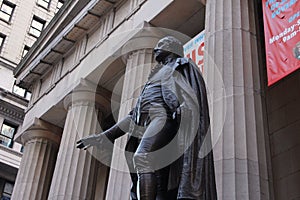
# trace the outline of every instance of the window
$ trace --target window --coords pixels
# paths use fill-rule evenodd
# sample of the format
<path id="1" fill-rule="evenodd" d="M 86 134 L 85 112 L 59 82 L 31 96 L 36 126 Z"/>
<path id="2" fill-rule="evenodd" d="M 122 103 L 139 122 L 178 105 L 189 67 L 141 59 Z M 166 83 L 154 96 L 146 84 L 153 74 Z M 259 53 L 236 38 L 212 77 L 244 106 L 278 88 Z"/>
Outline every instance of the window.
<path id="1" fill-rule="evenodd" d="M 6 36 L 4 34 L 0 33 L 0 53 L 3 47 Z"/>
<path id="2" fill-rule="evenodd" d="M 30 100 L 31 96 L 31 93 L 28 91 L 24 89 L 19 87 L 16 85 L 14 85 L 13 88 L 13 93 L 18 95 L 28 100 Z"/>
<path id="3" fill-rule="evenodd" d="M 26 90 L 17 86 L 18 85 L 14 85 L 13 88 L 13 93 L 14 93 L 20 96 L 25 97 Z"/>
<path id="4" fill-rule="evenodd" d="M 44 27 L 46 22 L 38 17 L 34 16 L 33 18 L 29 32 L 29 33 L 35 37 L 39 37 Z"/>
<path id="5" fill-rule="evenodd" d="M 29 46 L 25 45 L 22 53 L 22 58 L 27 54 L 30 48 Z"/>
<path id="6" fill-rule="evenodd" d="M 15 6 L 15 5 L 9 2 L 4 0 L 1 5 L 0 12 L 0 19 L 1 19 L 7 22 L 10 22 L 11 18 L 12 17 Z"/>
<path id="7" fill-rule="evenodd" d="M 4 123 L 2 124 L 0 136 L 0 144 L 1 144 L 7 147 L 11 148 L 13 144 L 13 138 L 17 128 L 11 124 L 8 123 L 4 121 Z"/>
<path id="8" fill-rule="evenodd" d="M 63 0 L 59 0 L 57 4 L 56 10 L 55 13 L 57 13 L 60 9 L 64 3 L 64 1 Z"/>
<path id="9" fill-rule="evenodd" d="M 39 5 L 44 8 L 48 9 L 50 4 L 50 0 L 37 0 L 38 5 Z"/>
<path id="10" fill-rule="evenodd" d="M 3 190 L 1 196 L 1 200 L 10 200 L 12 195 L 14 184 L 5 180 L 4 182 L 5 182 Z"/>

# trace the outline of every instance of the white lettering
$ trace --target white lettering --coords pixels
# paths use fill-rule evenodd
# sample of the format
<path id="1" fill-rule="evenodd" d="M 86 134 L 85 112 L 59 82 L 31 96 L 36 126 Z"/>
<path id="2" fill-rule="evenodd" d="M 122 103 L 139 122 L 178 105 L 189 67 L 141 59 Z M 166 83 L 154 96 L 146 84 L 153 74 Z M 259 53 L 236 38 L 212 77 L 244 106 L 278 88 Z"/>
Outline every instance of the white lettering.
<path id="1" fill-rule="evenodd" d="M 269 39 L 269 43 L 271 44 L 275 41 L 275 37 L 273 35 L 273 37 Z"/>
<path id="2" fill-rule="evenodd" d="M 292 38 L 293 37 L 294 37 L 298 30 L 297 29 L 299 29 L 300 31 L 300 18 L 297 22 L 297 24 L 294 24 L 289 27 L 285 28 L 283 31 L 276 35 L 274 35 L 269 39 L 269 43 L 271 44 L 276 41 L 280 39 L 282 39 L 284 43 L 285 42 Z M 297 27 L 298 25 L 298 28 Z M 291 35 L 288 35 L 289 34 Z"/>
<path id="3" fill-rule="evenodd" d="M 291 31 L 290 32 L 294 31 L 294 26 L 296 25 L 292 25 L 291 27 Z"/>
<path id="4" fill-rule="evenodd" d="M 283 37 L 283 42 L 285 42 L 291 39 L 296 36 L 297 32 L 298 31 L 295 31 L 290 34 L 290 35 Z"/>

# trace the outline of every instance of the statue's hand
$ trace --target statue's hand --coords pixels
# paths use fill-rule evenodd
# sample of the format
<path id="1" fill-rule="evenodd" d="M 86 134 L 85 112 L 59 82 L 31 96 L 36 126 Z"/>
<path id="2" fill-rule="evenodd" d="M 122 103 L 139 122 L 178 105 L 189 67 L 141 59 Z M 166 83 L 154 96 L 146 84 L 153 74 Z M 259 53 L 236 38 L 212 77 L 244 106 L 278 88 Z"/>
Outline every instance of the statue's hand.
<path id="1" fill-rule="evenodd" d="M 104 140 L 105 135 L 101 133 L 102 134 L 95 134 L 84 137 L 81 139 L 77 141 L 77 145 L 76 147 L 80 149 L 84 148 L 83 149 L 85 150 L 90 147 L 93 146 L 101 145 L 103 142 L 103 138 Z"/>

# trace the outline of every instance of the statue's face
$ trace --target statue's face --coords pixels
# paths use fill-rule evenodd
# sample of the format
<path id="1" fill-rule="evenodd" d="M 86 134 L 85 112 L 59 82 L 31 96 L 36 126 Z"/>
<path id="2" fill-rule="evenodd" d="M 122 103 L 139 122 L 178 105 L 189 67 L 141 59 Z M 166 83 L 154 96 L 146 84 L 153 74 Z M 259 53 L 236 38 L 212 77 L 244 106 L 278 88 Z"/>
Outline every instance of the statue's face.
<path id="1" fill-rule="evenodd" d="M 162 50 L 163 49 L 154 49 L 154 57 L 157 62 L 159 62 L 159 63 L 164 61 L 169 54 L 170 56 L 170 52 Z"/>

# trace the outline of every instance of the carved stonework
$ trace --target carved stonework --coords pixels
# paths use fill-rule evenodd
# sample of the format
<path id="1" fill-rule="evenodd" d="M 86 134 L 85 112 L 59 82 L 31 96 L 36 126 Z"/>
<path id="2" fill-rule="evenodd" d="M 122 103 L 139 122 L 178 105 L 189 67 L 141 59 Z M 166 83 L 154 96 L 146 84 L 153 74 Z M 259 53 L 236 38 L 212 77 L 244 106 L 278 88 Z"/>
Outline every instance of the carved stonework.
<path id="1" fill-rule="evenodd" d="M 4 101 L 0 100 L 0 115 L 2 115 L 11 120 L 11 121 L 15 121 L 19 123 L 22 123 L 25 114 L 24 110 L 9 103 Z"/>

